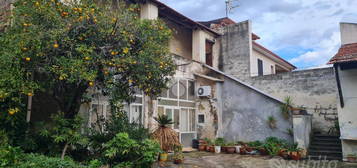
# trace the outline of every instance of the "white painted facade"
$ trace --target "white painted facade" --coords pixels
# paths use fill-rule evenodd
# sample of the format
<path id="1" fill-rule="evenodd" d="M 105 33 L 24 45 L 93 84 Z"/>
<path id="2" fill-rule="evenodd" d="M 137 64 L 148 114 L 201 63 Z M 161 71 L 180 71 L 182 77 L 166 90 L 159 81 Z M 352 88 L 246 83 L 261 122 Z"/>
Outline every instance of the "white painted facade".
<path id="1" fill-rule="evenodd" d="M 339 69 L 338 68 L 342 93 L 343 95 L 344 107 L 338 106 L 338 113 L 340 128 L 342 144 L 344 158 L 349 154 L 357 154 L 357 69 L 343 70 Z"/>
<path id="2" fill-rule="evenodd" d="M 263 75 L 268 75 L 275 74 L 275 70 L 276 62 L 269 58 L 265 55 L 260 52 L 256 51 L 258 50 L 253 49 L 252 55 L 250 59 L 250 64 L 251 64 L 250 68 L 251 76 L 258 76 L 258 59 L 262 61 L 263 63 Z"/>

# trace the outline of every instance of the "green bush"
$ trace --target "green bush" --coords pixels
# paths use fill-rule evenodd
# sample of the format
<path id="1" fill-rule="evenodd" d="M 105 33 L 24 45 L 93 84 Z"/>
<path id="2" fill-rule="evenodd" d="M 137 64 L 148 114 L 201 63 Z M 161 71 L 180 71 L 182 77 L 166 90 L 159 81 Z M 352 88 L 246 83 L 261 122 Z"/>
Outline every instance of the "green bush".
<path id="1" fill-rule="evenodd" d="M 13 167 L 20 168 L 85 168 L 85 166 L 78 164 L 72 160 L 67 158 L 63 160 L 59 159 L 61 158 L 53 157 L 48 157 L 43 155 L 33 154 L 26 154 L 22 162 L 15 166 Z"/>
<path id="2" fill-rule="evenodd" d="M 150 167 L 155 161 L 160 151 L 160 147 L 158 143 L 154 141 L 147 139 L 141 142 L 131 139 L 127 133 L 119 133 L 111 140 L 104 145 L 105 149 L 104 155 L 107 163 L 111 165 L 115 165 L 115 167 L 124 167 L 143 168 Z"/>
<path id="3" fill-rule="evenodd" d="M 17 147 L 13 147 L 9 145 L 4 145 L 4 144 L 0 146 L 0 167 L 10 167 L 19 163 L 21 158 L 22 158 L 24 154 L 23 153 L 21 149 Z"/>

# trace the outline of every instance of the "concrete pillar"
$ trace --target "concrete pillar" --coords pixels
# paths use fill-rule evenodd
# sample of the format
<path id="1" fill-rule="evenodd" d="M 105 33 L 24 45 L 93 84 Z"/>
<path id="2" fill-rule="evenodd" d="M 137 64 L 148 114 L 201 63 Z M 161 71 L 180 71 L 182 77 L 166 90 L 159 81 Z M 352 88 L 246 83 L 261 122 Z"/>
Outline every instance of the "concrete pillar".
<path id="1" fill-rule="evenodd" d="M 341 35 L 341 41 L 342 45 L 346 44 L 357 43 L 357 23 L 340 23 Z"/>
<path id="2" fill-rule="evenodd" d="M 148 19 L 153 20 L 158 18 L 158 8 L 154 3 L 147 1 L 147 2 L 141 5 L 141 13 L 140 15 L 142 19 Z"/>
<path id="3" fill-rule="evenodd" d="M 294 115 L 293 118 L 293 127 L 294 139 L 294 143 L 297 143 L 299 148 L 306 150 L 308 149 L 310 144 L 310 140 L 312 129 L 312 116 L 310 115 Z"/>

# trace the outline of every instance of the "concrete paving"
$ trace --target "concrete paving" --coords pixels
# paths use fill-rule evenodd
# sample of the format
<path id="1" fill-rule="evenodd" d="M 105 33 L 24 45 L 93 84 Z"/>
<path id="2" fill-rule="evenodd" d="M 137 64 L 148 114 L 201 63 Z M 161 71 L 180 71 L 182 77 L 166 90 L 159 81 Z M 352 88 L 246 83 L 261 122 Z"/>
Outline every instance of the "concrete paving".
<path id="1" fill-rule="evenodd" d="M 314 160 L 290 161 L 284 160 L 280 157 L 260 156 L 249 155 L 229 154 L 216 154 L 205 152 L 193 152 L 189 153 L 186 153 L 184 163 L 179 165 L 175 165 L 170 161 L 163 163 L 156 163 L 153 168 L 357 168 L 357 164 L 345 163 L 337 161 L 320 161 Z"/>

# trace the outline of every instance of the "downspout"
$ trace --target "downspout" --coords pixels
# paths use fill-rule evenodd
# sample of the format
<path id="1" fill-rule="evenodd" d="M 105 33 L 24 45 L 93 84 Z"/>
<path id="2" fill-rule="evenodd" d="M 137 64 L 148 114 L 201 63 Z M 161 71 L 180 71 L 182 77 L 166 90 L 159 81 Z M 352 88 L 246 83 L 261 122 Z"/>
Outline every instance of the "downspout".
<path id="1" fill-rule="evenodd" d="M 344 102 L 342 90 L 340 81 L 339 72 L 339 68 L 338 64 L 334 64 L 335 73 L 337 84 L 338 91 L 339 95 L 341 108 L 344 108 Z"/>

